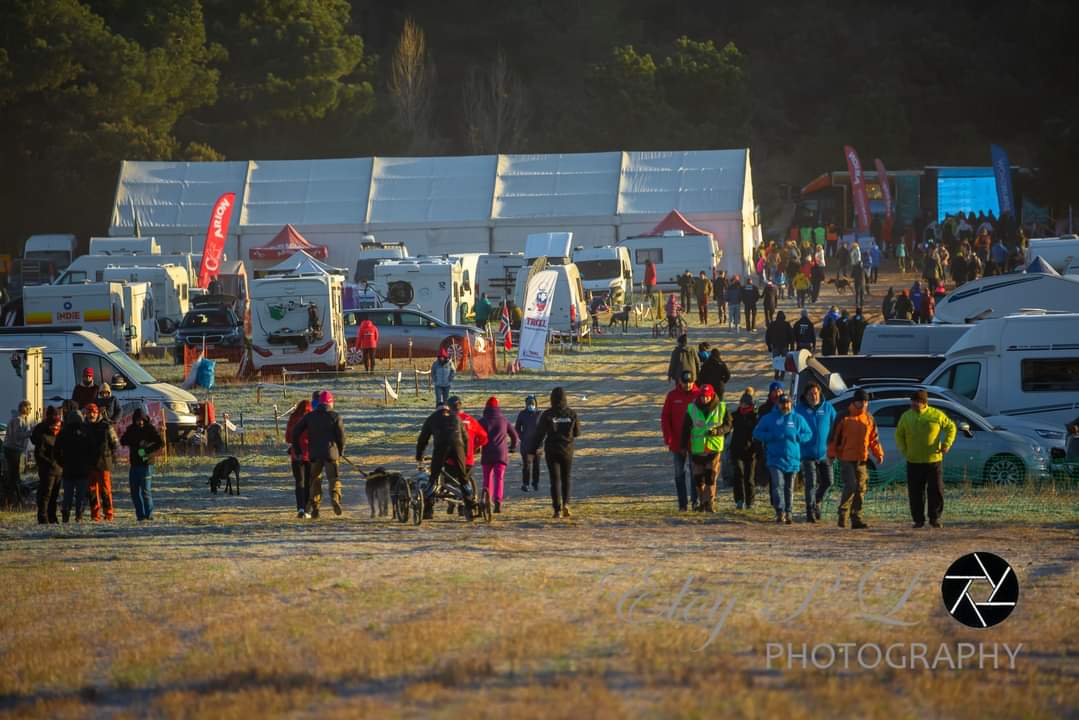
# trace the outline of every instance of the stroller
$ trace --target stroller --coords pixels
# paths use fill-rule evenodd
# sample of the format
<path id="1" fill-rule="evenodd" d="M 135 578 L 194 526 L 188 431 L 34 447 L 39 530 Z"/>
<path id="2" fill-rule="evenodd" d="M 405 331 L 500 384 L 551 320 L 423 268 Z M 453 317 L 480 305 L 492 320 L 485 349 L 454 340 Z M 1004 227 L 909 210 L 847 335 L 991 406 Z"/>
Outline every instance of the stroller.
<path id="1" fill-rule="evenodd" d="M 486 489 L 478 496 L 475 482 L 470 473 L 465 476 L 464 484 L 444 469 L 439 474 L 433 481 L 427 471 L 430 458 L 424 458 L 425 462 L 418 465 L 416 475 L 412 482 L 421 490 L 423 497 L 423 510 L 432 507 L 439 500 L 444 500 L 449 504 L 463 506 L 465 519 L 471 521 L 478 516 L 487 522 L 492 520 L 492 504 L 490 496 Z M 414 514 L 413 524 L 420 523 Z"/>

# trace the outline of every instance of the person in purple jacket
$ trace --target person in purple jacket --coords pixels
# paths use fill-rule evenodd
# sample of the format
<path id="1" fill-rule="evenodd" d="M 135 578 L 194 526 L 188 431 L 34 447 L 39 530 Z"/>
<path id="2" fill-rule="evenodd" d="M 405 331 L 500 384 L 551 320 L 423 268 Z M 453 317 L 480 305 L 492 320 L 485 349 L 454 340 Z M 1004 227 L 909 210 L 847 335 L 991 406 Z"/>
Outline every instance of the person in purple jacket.
<path id="1" fill-rule="evenodd" d="M 540 446 L 532 450 L 533 440 L 541 413 L 538 409 L 535 395 L 528 395 L 525 402 L 525 409 L 518 414 L 514 427 L 519 437 L 519 445 L 523 462 L 522 491 L 528 492 L 530 482 L 533 491 L 538 491 L 538 487 L 540 475 L 540 460 L 543 451 Z"/>
<path id="2" fill-rule="evenodd" d="M 519 442 L 519 437 L 515 428 L 502 414 L 497 397 L 493 396 L 487 400 L 484 411 L 479 423 L 487 433 L 489 441 L 482 447 L 481 459 L 484 487 L 494 504 L 494 513 L 500 513 L 503 498 L 505 474 L 510 452 L 515 451 Z"/>

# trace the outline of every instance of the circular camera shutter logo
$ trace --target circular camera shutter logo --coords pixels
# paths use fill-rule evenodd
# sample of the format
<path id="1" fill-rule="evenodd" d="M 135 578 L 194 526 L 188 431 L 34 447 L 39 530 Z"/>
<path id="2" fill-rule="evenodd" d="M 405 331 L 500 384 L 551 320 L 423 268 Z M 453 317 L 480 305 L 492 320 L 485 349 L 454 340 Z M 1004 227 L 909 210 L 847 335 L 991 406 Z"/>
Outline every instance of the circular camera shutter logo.
<path id="1" fill-rule="evenodd" d="M 941 588 L 944 605 L 953 618 L 965 625 L 974 628 L 988 628 L 1003 622 L 1013 611 L 1018 601 L 1019 585 L 1015 572 L 1003 558 L 989 552 L 977 552 L 960 557 L 949 568 L 942 582 Z"/>

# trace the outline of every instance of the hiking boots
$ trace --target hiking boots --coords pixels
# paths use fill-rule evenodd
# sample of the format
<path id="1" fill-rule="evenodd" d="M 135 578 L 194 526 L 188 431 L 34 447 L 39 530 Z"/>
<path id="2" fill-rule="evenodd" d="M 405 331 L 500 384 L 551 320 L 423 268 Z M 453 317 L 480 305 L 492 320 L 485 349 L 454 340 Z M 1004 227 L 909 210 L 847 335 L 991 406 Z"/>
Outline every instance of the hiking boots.
<path id="1" fill-rule="evenodd" d="M 820 507 L 819 503 L 814 506 L 813 511 L 814 516 L 816 521 L 819 521 L 821 518 L 821 514 Z"/>
<path id="2" fill-rule="evenodd" d="M 529 490 L 529 486 L 526 484 L 522 486 L 521 491 L 525 493 L 527 493 Z"/>
<path id="3" fill-rule="evenodd" d="M 786 525 L 790 525 L 792 524 L 792 520 L 790 514 L 791 513 L 784 513 L 783 518 L 783 523 Z"/>
<path id="4" fill-rule="evenodd" d="M 815 514 L 812 510 L 808 510 L 806 514 L 806 523 L 816 523 L 817 521 Z"/>
<path id="5" fill-rule="evenodd" d="M 929 523 L 931 527 L 936 528 L 938 529 L 943 527 L 943 523 L 939 520 L 931 520 L 930 523 Z"/>
<path id="6" fill-rule="evenodd" d="M 333 510 L 336 516 L 340 516 L 342 513 L 342 506 L 337 500 L 333 500 Z"/>
<path id="7" fill-rule="evenodd" d="M 775 522 L 778 524 L 783 524 L 784 520 L 783 513 L 780 511 L 776 511 L 776 515 Z"/>
<path id="8" fill-rule="evenodd" d="M 561 517 L 561 513 L 559 509 L 557 508 L 556 507 L 553 511 L 553 518 L 557 519 Z"/>
<path id="9" fill-rule="evenodd" d="M 870 527 L 860 519 L 852 519 L 851 524 L 851 529 L 867 529 Z"/>
<path id="10" fill-rule="evenodd" d="M 305 513 L 306 512 L 302 509 L 298 509 L 297 512 L 297 518 L 300 519 L 304 519 Z"/>
<path id="11" fill-rule="evenodd" d="M 919 529 L 924 527 L 926 523 L 922 522 L 916 522 L 912 524 L 912 529 Z"/>
<path id="12" fill-rule="evenodd" d="M 569 506 L 568 505 L 564 505 L 561 510 L 561 517 L 568 518 L 572 517 Z"/>

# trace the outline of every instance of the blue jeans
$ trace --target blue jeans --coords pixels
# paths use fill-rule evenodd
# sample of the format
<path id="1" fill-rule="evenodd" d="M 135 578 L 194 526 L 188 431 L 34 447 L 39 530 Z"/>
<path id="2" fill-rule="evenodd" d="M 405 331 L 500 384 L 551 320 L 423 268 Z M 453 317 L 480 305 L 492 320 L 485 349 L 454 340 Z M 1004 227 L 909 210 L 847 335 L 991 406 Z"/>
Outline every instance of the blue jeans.
<path id="1" fill-rule="evenodd" d="M 135 510 L 137 520 L 150 519 L 154 506 L 151 494 L 151 484 L 152 470 L 151 466 L 136 465 L 132 464 L 129 471 L 129 483 L 132 500 Z"/>
<path id="2" fill-rule="evenodd" d="M 446 404 L 448 400 L 450 392 L 450 386 L 446 386 L 434 385 L 435 395 L 435 406 L 438 407 L 439 405 Z"/>
<path id="3" fill-rule="evenodd" d="M 698 500 L 696 484 L 689 475 L 686 470 L 687 454 L 683 453 L 671 452 L 675 475 L 675 485 L 678 501 L 679 509 L 685 509 L 688 507 L 687 502 L 687 492 L 686 488 L 687 480 L 689 481 L 689 490 L 690 494 L 689 501 L 695 504 Z"/>
<path id="4" fill-rule="evenodd" d="M 772 467 L 768 467 L 770 482 L 770 487 L 771 499 L 773 507 L 777 512 L 790 513 L 792 501 L 792 492 L 793 480 L 796 473 L 792 471 L 785 471 Z M 781 490 L 780 485 L 782 481 L 782 497 L 780 494 Z"/>
<path id="5" fill-rule="evenodd" d="M 831 462 L 826 459 L 814 460 L 805 458 L 802 462 L 802 473 L 805 490 L 805 501 L 807 511 L 819 505 L 831 484 Z"/>

